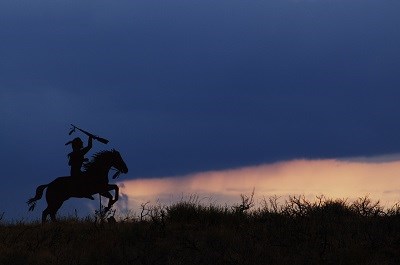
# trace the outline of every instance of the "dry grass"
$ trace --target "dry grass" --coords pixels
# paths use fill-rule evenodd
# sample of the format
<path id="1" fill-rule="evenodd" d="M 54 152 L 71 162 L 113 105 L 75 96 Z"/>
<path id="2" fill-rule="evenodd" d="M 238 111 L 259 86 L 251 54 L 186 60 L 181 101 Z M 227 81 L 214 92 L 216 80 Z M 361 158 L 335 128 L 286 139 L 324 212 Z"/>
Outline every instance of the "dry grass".
<path id="1" fill-rule="evenodd" d="M 194 196 L 187 200 L 169 206 L 144 204 L 140 213 L 123 218 L 116 222 L 102 222 L 110 216 L 96 216 L 83 219 L 68 218 L 56 223 L 42 225 L 38 223 L 20 224 L 8 224 L 3 222 L 0 226 L 0 264 L 61 264 L 87 265 L 104 264 L 301 264 L 400 264 L 400 207 L 396 205 L 389 209 L 383 209 L 378 202 L 372 202 L 367 196 L 351 203 L 344 200 L 331 200 L 321 197 L 311 203 L 303 197 L 290 197 L 281 205 L 277 204 L 277 197 L 265 198 L 261 206 L 255 209 L 252 195 L 241 197 L 241 202 L 234 206 L 206 205 L 202 204 Z"/>

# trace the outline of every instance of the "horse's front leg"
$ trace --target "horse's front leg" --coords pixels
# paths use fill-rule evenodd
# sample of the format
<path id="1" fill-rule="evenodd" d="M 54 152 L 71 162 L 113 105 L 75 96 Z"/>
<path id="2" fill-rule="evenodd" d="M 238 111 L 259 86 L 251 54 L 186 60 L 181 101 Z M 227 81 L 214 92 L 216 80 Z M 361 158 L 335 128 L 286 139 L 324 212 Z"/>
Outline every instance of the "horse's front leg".
<path id="1" fill-rule="evenodd" d="M 100 195 L 109 199 L 108 205 L 105 209 L 105 211 L 108 211 L 117 200 L 118 202 L 119 194 L 119 187 L 117 185 L 113 184 L 109 184 L 107 187 L 107 191 L 100 193 Z M 113 197 L 109 191 L 111 190 L 114 190 L 115 192 L 115 197 L 113 200 Z"/>
<path id="2" fill-rule="evenodd" d="M 110 184 L 108 185 L 110 189 L 108 190 L 114 190 L 115 192 L 114 204 L 117 200 L 118 202 L 119 196 L 119 189 L 118 185 L 114 184 Z"/>

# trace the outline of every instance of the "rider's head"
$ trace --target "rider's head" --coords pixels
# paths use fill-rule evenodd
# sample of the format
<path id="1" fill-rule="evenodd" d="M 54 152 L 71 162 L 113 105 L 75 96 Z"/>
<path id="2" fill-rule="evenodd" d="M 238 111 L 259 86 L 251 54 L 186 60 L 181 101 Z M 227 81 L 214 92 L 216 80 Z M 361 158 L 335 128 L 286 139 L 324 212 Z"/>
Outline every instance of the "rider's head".
<path id="1" fill-rule="evenodd" d="M 83 143 L 82 140 L 78 137 L 74 138 L 76 139 L 73 139 L 71 143 L 72 143 L 72 147 L 75 152 L 75 150 L 79 150 L 83 147 Z"/>

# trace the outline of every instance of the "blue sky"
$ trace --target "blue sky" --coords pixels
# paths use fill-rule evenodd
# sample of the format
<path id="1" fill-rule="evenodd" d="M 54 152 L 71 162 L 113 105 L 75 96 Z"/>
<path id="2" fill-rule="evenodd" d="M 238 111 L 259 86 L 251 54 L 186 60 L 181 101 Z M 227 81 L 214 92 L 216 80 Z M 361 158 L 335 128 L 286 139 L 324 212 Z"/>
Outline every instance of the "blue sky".
<path id="1" fill-rule="evenodd" d="M 3 197 L 15 199 L 17 207 L 24 208 L 23 202 L 31 196 L 36 186 L 68 172 L 66 155 L 70 150 L 63 144 L 69 140 L 68 131 L 71 122 L 111 140 L 107 147 L 95 142 L 93 152 L 106 148 L 115 148 L 121 151 L 130 168 L 128 179 L 173 176 L 211 170 L 219 170 L 303 158 L 313 159 L 387 155 L 400 153 L 400 88 L 400 31 L 399 2 L 390 0 L 304 1 L 277 0 L 267 1 L 62 1 L 15 1 L 3 0 L 0 4 L 0 102 L 1 128 Z M 15 206 L 3 199 L 0 208 L 14 216 Z"/>

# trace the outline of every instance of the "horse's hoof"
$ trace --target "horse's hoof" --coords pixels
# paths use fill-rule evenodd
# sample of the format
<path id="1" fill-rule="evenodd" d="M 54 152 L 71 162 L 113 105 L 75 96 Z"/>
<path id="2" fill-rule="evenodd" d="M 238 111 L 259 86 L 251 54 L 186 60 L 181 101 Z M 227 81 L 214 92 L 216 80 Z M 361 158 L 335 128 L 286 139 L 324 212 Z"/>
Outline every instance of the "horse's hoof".
<path id="1" fill-rule="evenodd" d="M 111 224 L 115 224 L 116 222 L 116 218 L 115 220 L 114 216 L 110 216 L 112 217 L 107 218 L 108 223 Z"/>

